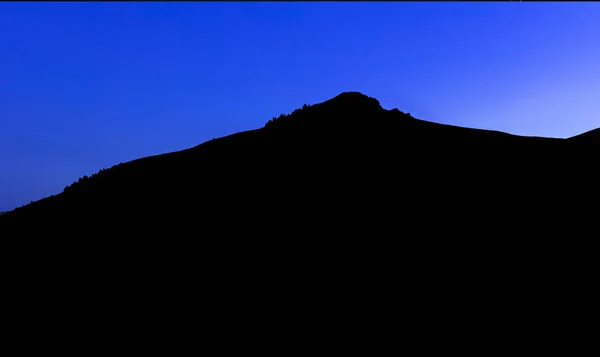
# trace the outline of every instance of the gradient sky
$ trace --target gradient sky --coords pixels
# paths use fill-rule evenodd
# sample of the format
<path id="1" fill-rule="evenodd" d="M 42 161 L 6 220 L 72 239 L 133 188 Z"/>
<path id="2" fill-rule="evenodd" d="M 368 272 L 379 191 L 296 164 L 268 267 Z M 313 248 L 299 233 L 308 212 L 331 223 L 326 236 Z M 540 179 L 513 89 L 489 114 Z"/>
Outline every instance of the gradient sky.
<path id="1" fill-rule="evenodd" d="M 212 138 L 262 126 L 269 119 L 302 106 L 326 100 L 344 91 L 359 91 L 378 99 L 385 109 L 398 108 L 422 119 L 464 126 L 500 130 L 522 135 L 568 137 L 600 126 L 600 2 L 564 2 L 400 3 L 157 3 L 32 3 L 0 3 L 0 211 L 11 209 L 61 191 L 78 178 L 133 159 L 192 147 Z"/>

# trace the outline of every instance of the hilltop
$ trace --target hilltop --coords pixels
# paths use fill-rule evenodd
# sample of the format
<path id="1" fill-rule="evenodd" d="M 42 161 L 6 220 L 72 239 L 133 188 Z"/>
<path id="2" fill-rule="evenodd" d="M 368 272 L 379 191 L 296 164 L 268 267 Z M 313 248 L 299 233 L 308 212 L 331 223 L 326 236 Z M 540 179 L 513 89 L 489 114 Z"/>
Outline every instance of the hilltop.
<path id="1" fill-rule="evenodd" d="M 90 177 L 84 176 L 60 193 L 17 209 L 2 218 L 1 225 L 22 220 L 29 222 L 42 221 L 46 227 L 63 229 L 75 224 L 69 216 L 90 225 L 110 226 L 118 221 L 120 229 L 133 226 L 155 225 L 168 217 L 190 223 L 184 216 L 192 214 L 199 225 L 206 225 L 201 216 L 250 220 L 249 216 L 259 210 L 270 210 L 269 204 L 288 205 L 296 198 L 309 205 L 334 197 L 341 202 L 353 197 L 375 199 L 368 191 L 385 189 L 385 196 L 393 197 L 403 191 L 407 193 L 417 187 L 456 185 L 474 188 L 488 180 L 496 182 L 503 176 L 505 186 L 515 181 L 515 175 L 522 175 L 521 185 L 536 176 L 543 180 L 553 180 L 559 172 L 572 166 L 571 152 L 598 142 L 594 131 L 569 139 L 525 137 L 494 131 L 464 128 L 419 120 L 397 109 L 385 110 L 376 99 L 357 92 L 346 92 L 322 103 L 306 106 L 268 121 L 264 127 L 212 140 L 187 150 L 135 160 L 102 170 Z M 586 157 L 587 152 L 577 152 L 580 158 Z M 151 222 L 145 223 L 151 217 L 157 218 Z"/>
<path id="2" fill-rule="evenodd" d="M 211 140 L 189 149 L 122 163 L 68 185 L 63 191 L 0 216 L 0 251 L 15 287 L 7 291 L 28 306 L 65 306 L 66 310 L 91 313 L 95 320 L 119 321 L 125 316 L 141 323 L 163 318 L 156 311 L 169 311 L 169 316 L 192 316 L 200 310 L 203 317 L 222 325 L 248 317 L 251 323 L 272 316 L 322 311 L 330 317 L 332 305 L 338 307 L 337 318 L 346 322 L 356 308 L 347 301 L 366 301 L 366 306 L 424 306 L 414 312 L 446 310 L 488 312 L 492 305 L 499 315 L 517 307 L 527 294 L 545 299 L 536 288 L 543 284 L 554 287 L 558 281 L 580 286 L 589 286 L 596 220 L 593 203 L 600 199 L 596 166 L 599 141 L 595 133 L 564 139 L 528 137 L 426 122 L 396 109 L 384 110 L 376 99 L 357 93 L 344 93 L 325 102 L 307 106 L 269 120 L 264 127 Z M 497 298 L 499 303 L 492 304 L 484 294 Z"/>
<path id="3" fill-rule="evenodd" d="M 465 237 L 480 234 L 482 230 L 503 234 L 517 230 L 531 234 L 531 230 L 544 228 L 544 221 L 556 216 L 576 198 L 595 192 L 598 175 L 592 165 L 599 140 L 593 134 L 564 139 L 516 136 L 506 133 L 439 124 L 418 119 L 397 109 L 385 110 L 377 100 L 357 92 L 346 92 L 324 102 L 303 107 L 271 119 L 263 127 L 211 140 L 187 150 L 143 158 L 104 169 L 89 177 L 83 177 L 56 194 L 7 213 L 0 218 L 0 232 L 3 240 L 37 242 L 37 247 L 73 249 L 77 247 L 110 247 L 154 249 L 159 246 L 207 247 L 230 240 L 239 249 L 295 244 L 333 247 L 358 237 L 370 237 L 438 234 L 434 230 L 444 227 L 444 235 L 458 232 Z"/>

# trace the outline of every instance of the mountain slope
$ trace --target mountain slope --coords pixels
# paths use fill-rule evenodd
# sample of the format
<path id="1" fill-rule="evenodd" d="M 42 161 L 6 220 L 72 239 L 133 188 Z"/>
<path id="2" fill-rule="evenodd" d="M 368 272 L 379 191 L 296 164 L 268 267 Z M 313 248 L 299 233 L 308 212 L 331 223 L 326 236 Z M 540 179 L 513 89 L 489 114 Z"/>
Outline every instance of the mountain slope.
<path id="1" fill-rule="evenodd" d="M 419 120 L 397 110 L 385 111 L 376 99 L 354 92 L 347 92 L 322 103 L 296 110 L 292 114 L 271 120 L 262 128 L 215 139 L 187 150 L 135 160 L 100 172 L 68 187 L 61 193 L 18 209 L 3 216 L 0 225 L 14 230 L 12 234 L 31 235 L 41 223 L 48 229 L 58 229 L 65 232 L 80 231 L 79 225 L 126 230 L 131 229 L 143 230 L 171 219 L 182 227 L 192 224 L 202 226 L 220 219 L 250 221 L 266 219 L 257 215 L 261 210 L 272 215 L 273 205 L 320 205 L 327 200 L 336 205 L 349 200 L 349 196 L 373 199 L 374 190 L 393 198 L 401 191 L 425 190 L 423 194 L 430 195 L 439 188 L 451 185 L 473 191 L 477 186 L 500 182 L 515 189 L 539 179 L 549 181 L 574 168 L 573 153 L 583 160 L 589 153 L 584 150 L 596 141 L 589 140 L 581 147 L 584 138 L 559 139 L 524 137 L 493 131 L 463 128 Z"/>
<path id="2" fill-rule="evenodd" d="M 377 309 L 383 317 L 392 306 L 425 306 L 414 313 L 452 311 L 471 311 L 478 316 L 492 305 L 499 315 L 514 313 L 528 294 L 536 295 L 534 307 L 555 291 L 540 292 L 539 286 L 588 286 L 594 256 L 596 211 L 593 205 L 600 197 L 596 165 L 598 144 L 593 135 L 562 139 L 522 137 L 499 132 L 462 128 L 419 120 L 396 109 L 384 110 L 375 99 L 356 93 L 343 93 L 336 97 L 269 121 L 264 127 L 212 140 L 187 150 L 122 163 L 67 187 L 65 191 L 0 216 L 0 253 L 16 285 L 6 290 L 31 309 L 43 301 L 55 311 L 87 311 L 97 320 L 119 321 L 126 315 L 146 329 L 171 316 L 191 316 L 217 326 L 234 321 L 263 321 L 266 316 L 292 316 L 295 320 L 323 310 L 344 322 L 359 303 Z M 540 317 L 550 311 L 540 307 Z"/>
<path id="3" fill-rule="evenodd" d="M 30 247 L 27 254 L 88 251 L 85 257 L 109 255 L 127 257 L 146 251 L 149 255 L 170 252 L 171 256 L 221 251 L 231 255 L 282 250 L 299 256 L 318 247 L 324 252 L 339 249 L 364 249 L 392 245 L 419 247 L 427 242 L 417 237 L 435 237 L 436 246 L 457 249 L 465 244 L 471 247 L 483 244 L 482 235 L 494 237 L 485 241 L 489 246 L 518 239 L 521 246 L 533 248 L 549 234 L 569 234 L 594 213 L 579 202 L 597 200 L 599 175 L 592 164 L 597 156 L 597 141 L 584 136 L 567 139 L 524 137 L 493 131 L 464 128 L 419 120 L 396 109 L 384 110 L 375 99 L 353 91 L 269 121 L 264 127 L 212 140 L 186 150 L 134 160 L 83 178 L 59 193 L 0 216 L 0 234 L 3 244 Z M 442 238 L 455 235 L 463 237 L 462 243 Z"/>

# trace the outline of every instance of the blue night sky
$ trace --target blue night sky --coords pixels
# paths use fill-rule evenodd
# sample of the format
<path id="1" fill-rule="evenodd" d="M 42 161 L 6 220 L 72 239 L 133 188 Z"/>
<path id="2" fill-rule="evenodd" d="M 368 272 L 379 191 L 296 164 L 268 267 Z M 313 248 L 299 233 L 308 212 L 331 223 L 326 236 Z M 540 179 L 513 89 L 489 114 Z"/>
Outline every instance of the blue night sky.
<path id="1" fill-rule="evenodd" d="M 291 3 L 0 3 L 0 212 L 57 193 L 80 177 L 136 158 L 189 148 L 210 139 L 263 126 L 267 120 L 307 104 L 322 102 L 344 91 L 359 91 L 378 99 L 385 109 L 397 108 L 429 121 L 504 131 L 522 135 L 568 137 L 600 126 L 600 3 L 521 3 L 517 2 L 441 3 Z"/>

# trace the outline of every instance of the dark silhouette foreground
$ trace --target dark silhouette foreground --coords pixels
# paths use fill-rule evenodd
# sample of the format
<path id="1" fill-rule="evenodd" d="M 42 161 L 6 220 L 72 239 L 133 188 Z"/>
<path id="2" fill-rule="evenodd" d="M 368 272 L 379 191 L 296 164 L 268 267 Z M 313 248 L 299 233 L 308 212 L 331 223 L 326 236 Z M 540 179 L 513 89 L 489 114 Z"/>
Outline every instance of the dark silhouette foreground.
<path id="1" fill-rule="evenodd" d="M 600 145 L 600 133 L 592 131 L 570 139 L 558 139 L 517 136 L 499 132 L 464 128 L 422 121 L 398 110 L 383 110 L 376 99 L 354 92 L 346 92 L 326 102 L 302 108 L 273 119 L 262 128 L 211 140 L 191 149 L 141 159 L 119 165 L 79 179 L 60 193 L 17 209 L 2 216 L 0 226 L 3 241 L 34 241 L 51 246 L 62 241 L 83 246 L 95 241 L 127 246 L 157 244 L 209 245 L 223 240 L 254 246 L 314 241 L 321 245 L 336 245 L 340 242 L 384 240 L 388 243 L 414 241 L 419 236 L 445 236 L 457 231 L 464 238 L 484 235 L 504 240 L 560 225 L 551 215 L 562 211 L 567 203 L 578 203 L 598 191 L 595 157 Z"/>
<path id="2" fill-rule="evenodd" d="M 271 120 L 262 129 L 252 130 L 209 141 L 191 149 L 141 159 L 104 169 L 90 177 L 84 176 L 60 193 L 9 212 L 0 221 L 4 241 L 24 237 L 55 241 L 54 231 L 64 238 L 76 233 L 83 242 L 107 232 L 117 241 L 180 239 L 205 241 L 217 235 L 237 235 L 257 229 L 265 240 L 273 233 L 290 238 L 305 234 L 330 240 L 349 233 L 375 235 L 378 228 L 401 230 L 423 220 L 418 234 L 426 234 L 425 229 L 437 232 L 441 227 L 424 223 L 442 219 L 467 228 L 481 225 L 496 231 L 515 224 L 522 218 L 529 223 L 537 217 L 525 207 L 533 205 L 549 208 L 563 200 L 593 193 L 595 188 L 585 184 L 595 182 L 596 169 L 589 159 L 595 156 L 600 143 L 600 133 L 592 131 L 570 139 L 558 139 L 517 136 L 499 132 L 464 128 L 421 121 L 399 110 L 383 110 L 377 100 L 355 92 L 347 92 L 323 103 L 303 108 Z"/>
<path id="3" fill-rule="evenodd" d="M 68 277 L 70 282 L 110 281 L 111 286 L 133 291 L 140 286 L 161 286 L 161 293 L 174 292 L 191 300 L 195 290 L 210 289 L 213 299 L 232 308 L 242 295 L 247 303 L 256 291 L 276 290 L 280 300 L 268 304 L 283 304 L 281 296 L 306 294 L 294 288 L 307 284 L 322 292 L 345 286 L 357 286 L 391 298 L 391 292 L 411 285 L 410 292 L 434 285 L 439 292 L 414 299 L 431 299 L 463 287 L 486 290 L 485 283 L 509 280 L 521 289 L 530 289 L 546 280 L 556 282 L 564 271 L 556 262 L 568 263 L 569 269 L 586 271 L 588 249 L 596 240 L 595 232 L 585 231 L 596 219 L 600 173 L 598 166 L 600 134 L 594 131 L 568 139 L 525 137 L 498 132 L 457 127 L 419 120 L 396 109 L 384 110 L 376 99 L 349 91 L 323 103 L 305 107 L 267 122 L 266 127 L 215 139 L 190 149 L 124 163 L 80 180 L 57 194 L 0 216 L 0 237 L 7 256 L 17 261 L 15 271 L 33 271 L 43 285 Z"/>

